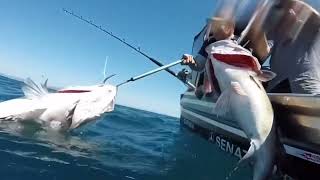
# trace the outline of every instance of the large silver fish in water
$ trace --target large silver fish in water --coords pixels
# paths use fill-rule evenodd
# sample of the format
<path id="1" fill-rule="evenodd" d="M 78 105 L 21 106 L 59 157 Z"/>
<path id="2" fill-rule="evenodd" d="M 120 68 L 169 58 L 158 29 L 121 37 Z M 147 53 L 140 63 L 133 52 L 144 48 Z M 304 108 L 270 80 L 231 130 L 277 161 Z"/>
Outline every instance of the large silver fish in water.
<path id="1" fill-rule="evenodd" d="M 250 148 L 244 157 L 240 160 L 238 165 L 245 162 L 253 161 L 253 180 L 261 180 L 268 179 L 272 173 L 274 165 L 276 135 L 273 126 L 273 122 L 274 116 L 272 106 L 264 88 L 261 83 L 261 81 L 267 81 L 275 77 L 275 74 L 269 71 L 261 71 L 258 61 L 252 56 L 250 52 L 240 46 L 236 45 L 233 41 L 229 40 L 215 42 L 206 48 L 211 60 L 207 63 L 212 63 L 213 69 L 222 93 L 218 100 L 215 108 L 215 112 L 222 116 L 231 118 L 236 120 L 250 141 Z"/>
<path id="2" fill-rule="evenodd" d="M 102 84 L 102 85 L 91 86 L 86 89 L 76 89 L 74 90 L 70 88 L 59 91 L 56 93 L 49 93 L 45 86 L 39 86 L 30 79 L 26 79 L 25 85 L 22 89 L 26 97 L 5 101 L 0 103 L 0 121 L 36 121 L 52 129 L 65 131 L 66 130 L 70 130 L 78 127 L 88 122 L 95 120 L 103 115 L 103 114 L 114 110 L 116 93 L 117 93 L 117 89 L 115 86 Z"/>

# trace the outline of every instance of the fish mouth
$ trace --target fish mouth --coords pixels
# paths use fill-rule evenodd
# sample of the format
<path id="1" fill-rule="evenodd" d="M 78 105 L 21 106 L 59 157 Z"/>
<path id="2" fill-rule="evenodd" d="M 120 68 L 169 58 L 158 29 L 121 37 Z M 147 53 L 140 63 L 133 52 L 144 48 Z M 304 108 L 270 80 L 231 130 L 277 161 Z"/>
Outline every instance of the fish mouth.
<path id="1" fill-rule="evenodd" d="M 229 65 L 241 68 L 249 69 L 255 72 L 260 72 L 261 66 L 256 58 L 252 56 L 243 54 L 233 54 L 231 55 L 227 54 L 223 54 L 215 53 L 211 55 L 218 61 L 225 63 Z"/>

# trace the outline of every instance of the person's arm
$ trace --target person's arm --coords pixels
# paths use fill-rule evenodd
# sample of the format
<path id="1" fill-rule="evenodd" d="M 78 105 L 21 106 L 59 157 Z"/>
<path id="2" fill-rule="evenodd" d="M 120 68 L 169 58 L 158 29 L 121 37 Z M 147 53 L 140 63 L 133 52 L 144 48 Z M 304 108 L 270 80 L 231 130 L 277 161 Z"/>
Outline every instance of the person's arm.
<path id="1" fill-rule="evenodd" d="M 215 40 L 213 37 L 211 40 L 203 42 L 202 46 L 195 58 L 192 55 L 186 54 L 183 55 L 182 59 L 184 59 L 184 62 L 181 64 L 189 65 L 189 67 L 193 70 L 197 71 L 201 71 L 205 68 L 206 60 L 207 62 L 207 57 L 208 55 L 206 51 L 206 47 L 211 43 L 215 41 Z"/>
<path id="2" fill-rule="evenodd" d="M 250 34 L 248 34 L 248 39 L 250 40 L 249 47 L 253 50 L 253 54 L 258 58 L 260 63 L 262 64 L 265 62 L 261 62 L 269 55 L 270 49 L 267 40 L 266 35 L 264 32 L 260 32 L 254 35 L 255 36 L 250 36 Z"/>
<path id="3" fill-rule="evenodd" d="M 205 68 L 205 63 L 206 65 L 207 58 L 206 58 L 200 54 L 199 54 L 195 57 L 194 58 L 196 61 L 196 67 L 192 68 L 194 69 L 192 70 L 201 71 Z"/>
<path id="4" fill-rule="evenodd" d="M 268 44 L 266 35 L 264 27 L 265 20 L 264 17 L 266 17 L 267 12 L 267 9 L 262 9 L 264 8 L 260 7 L 256 10 L 258 14 L 256 15 L 254 20 L 246 37 L 249 41 L 248 47 L 249 46 L 253 51 L 253 53 L 259 60 L 261 64 L 264 62 L 261 62 L 263 60 L 269 55 L 270 49 Z"/>
<path id="5" fill-rule="evenodd" d="M 182 57 L 183 61 L 184 60 L 182 63 L 183 65 L 187 65 L 193 70 L 198 71 L 202 71 L 204 69 L 206 61 L 206 58 L 199 54 L 196 57 L 192 57 L 194 56 L 188 54 L 184 54 Z"/>

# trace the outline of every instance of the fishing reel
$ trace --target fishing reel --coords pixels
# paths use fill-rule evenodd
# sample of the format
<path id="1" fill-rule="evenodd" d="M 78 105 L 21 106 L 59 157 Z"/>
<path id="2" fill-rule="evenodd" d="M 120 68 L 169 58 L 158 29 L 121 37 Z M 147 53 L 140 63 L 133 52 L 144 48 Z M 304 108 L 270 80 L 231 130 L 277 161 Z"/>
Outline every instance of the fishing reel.
<path id="1" fill-rule="evenodd" d="M 185 68 L 184 68 L 180 71 L 179 71 L 177 75 L 178 79 L 180 79 L 182 82 L 187 83 L 187 79 L 190 79 L 190 75 L 191 75 L 190 71 Z"/>

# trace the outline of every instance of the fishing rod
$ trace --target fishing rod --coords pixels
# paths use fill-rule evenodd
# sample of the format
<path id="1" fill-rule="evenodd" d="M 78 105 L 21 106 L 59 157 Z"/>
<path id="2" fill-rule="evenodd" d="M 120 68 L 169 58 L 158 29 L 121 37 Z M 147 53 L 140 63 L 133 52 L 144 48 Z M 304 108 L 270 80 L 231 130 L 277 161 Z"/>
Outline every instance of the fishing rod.
<path id="1" fill-rule="evenodd" d="M 163 65 L 162 63 L 151 57 L 141 50 L 139 47 L 137 48 L 132 45 L 128 43 L 122 38 L 113 34 L 112 32 L 107 30 L 87 19 L 83 18 L 83 17 L 72 12 L 67 10 L 68 9 L 63 8 L 63 11 L 68 14 L 80 20 L 85 22 L 90 25 L 98 29 L 103 32 L 119 41 L 132 49 L 143 56 L 147 58 L 154 63 L 159 66 L 162 67 Z M 191 83 L 187 81 L 183 81 L 180 79 L 179 78 L 177 74 L 171 70 L 167 68 L 166 71 L 172 75 L 191 88 L 195 89 L 195 86 Z"/>
<path id="2" fill-rule="evenodd" d="M 142 74 L 131 78 L 117 85 L 117 87 L 121 86 L 130 82 L 132 82 L 143 78 L 151 75 L 161 71 L 164 70 L 168 69 L 170 67 L 174 66 L 178 64 L 181 64 L 183 60 L 180 60 L 173 62 L 169 64 L 165 65 L 155 69 Z"/>

